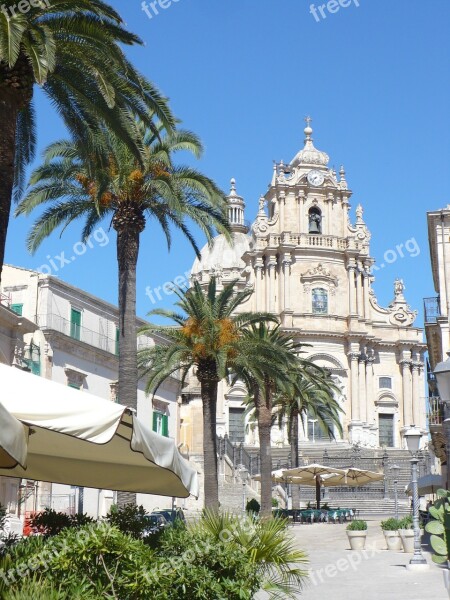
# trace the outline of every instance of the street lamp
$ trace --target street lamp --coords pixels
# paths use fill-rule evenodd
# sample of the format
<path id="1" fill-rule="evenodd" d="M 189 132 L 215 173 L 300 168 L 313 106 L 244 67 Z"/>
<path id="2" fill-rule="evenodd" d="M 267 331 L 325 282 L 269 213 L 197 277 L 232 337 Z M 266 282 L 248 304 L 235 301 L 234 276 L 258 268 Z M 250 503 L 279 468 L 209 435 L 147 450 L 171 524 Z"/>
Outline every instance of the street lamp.
<path id="1" fill-rule="evenodd" d="M 434 371 L 434 374 L 436 378 L 439 396 L 445 408 L 445 419 L 443 425 L 444 434 L 446 439 L 447 470 L 446 485 L 447 489 L 450 489 L 450 421 L 449 417 L 450 397 L 450 352 L 447 353 L 448 359 L 437 364 Z"/>
<path id="2" fill-rule="evenodd" d="M 413 569 L 421 569 L 428 568 L 427 562 L 422 553 L 420 536 L 419 515 L 418 475 L 418 466 L 419 460 L 417 455 L 420 447 L 420 443 L 422 435 L 419 429 L 412 425 L 408 431 L 404 435 L 408 449 L 412 455 L 411 464 L 411 472 L 412 474 L 411 483 L 413 499 L 413 516 L 414 538 L 414 555 L 409 564 L 408 568 Z"/>
<path id="3" fill-rule="evenodd" d="M 244 465 L 239 465 L 238 468 L 239 474 L 243 487 L 243 512 L 245 515 L 246 509 L 246 486 L 249 479 L 249 472 Z"/>
<path id="4" fill-rule="evenodd" d="M 400 469 L 399 465 L 393 464 L 390 468 L 393 478 L 394 487 L 395 509 L 395 519 L 397 520 L 399 519 L 398 502 L 398 477 Z"/>

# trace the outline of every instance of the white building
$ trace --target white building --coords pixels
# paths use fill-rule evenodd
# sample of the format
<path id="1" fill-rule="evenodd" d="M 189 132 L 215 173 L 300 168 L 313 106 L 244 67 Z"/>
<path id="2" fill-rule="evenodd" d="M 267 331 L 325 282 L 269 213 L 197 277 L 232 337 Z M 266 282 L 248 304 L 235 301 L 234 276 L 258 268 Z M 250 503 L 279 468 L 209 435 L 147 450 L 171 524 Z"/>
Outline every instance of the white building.
<path id="1" fill-rule="evenodd" d="M 117 396 L 118 358 L 117 328 L 118 324 L 118 308 L 54 277 L 18 267 L 4 266 L 1 293 L 8 298 L 9 313 L 22 322 L 31 323 L 25 335 L 25 357 L 32 372 L 52 380 L 78 389 L 83 393 L 88 393 L 114 401 L 121 401 Z M 37 495 L 31 494 L 27 506 L 28 511 L 51 505 L 57 510 L 76 510 L 81 508 L 93 516 L 105 514 L 113 502 L 114 494 L 107 490 L 81 490 L 63 485 L 39 483 Z M 140 380 L 138 388 L 138 416 L 159 433 L 173 438 L 178 443 L 179 420 L 178 409 L 178 400 L 180 396 L 180 382 L 175 378 L 171 378 L 159 389 L 152 406 L 152 401 L 144 392 L 145 383 Z M 154 496 L 138 495 L 138 503 L 149 509 L 171 505 L 171 499 Z M 154 339 L 139 337 L 138 346 L 154 344 Z M 137 327 L 143 325 L 145 321 L 137 320 Z"/>
<path id="2" fill-rule="evenodd" d="M 0 293 L 0 363 L 13 366 L 17 368 L 24 369 L 28 368 L 29 361 L 25 358 L 30 355 L 28 349 L 25 345 L 24 338 L 33 334 L 37 327 L 33 322 L 17 314 L 11 308 L 11 296 Z M 0 477 L 0 504 L 6 508 L 7 512 L 13 515 L 20 515 L 21 506 L 18 501 L 19 500 L 20 480 L 16 478 Z"/>
<path id="3" fill-rule="evenodd" d="M 223 284 L 238 278 L 240 288 L 249 287 L 255 292 L 242 310 L 269 311 L 278 315 L 285 330 L 293 333 L 298 341 L 311 345 L 304 355 L 331 371 L 342 392 L 339 398 L 343 411 L 344 442 L 375 448 L 383 447 L 404 448 L 403 432 L 412 424 L 419 425 L 426 437 L 426 407 L 424 395 L 423 357 L 425 350 L 422 330 L 414 326 L 417 313 L 409 307 L 405 298 L 403 281 L 395 280 L 393 300 L 387 308 L 379 306 L 373 287 L 372 268 L 375 262 L 370 253 L 371 234 L 364 220 L 361 204 L 356 207 L 356 222 L 352 223 L 350 214 L 352 193 L 348 185 L 344 168 L 338 174 L 328 166 L 329 155 L 315 148 L 309 118 L 304 146 L 290 163 L 275 164 L 267 194 L 260 199 L 258 214 L 250 229 L 245 225 L 244 200 L 238 195 L 234 179 L 229 197 L 229 212 L 236 244 L 231 248 L 223 236 L 217 237 L 212 248 L 205 246 L 200 260 L 194 261 L 192 277 L 206 284 L 214 274 Z M 219 435 L 228 434 L 232 441 L 256 444 L 255 433 L 245 431 L 242 401 L 245 391 L 241 385 L 231 389 L 222 381 L 218 400 L 217 431 Z M 201 411 L 201 402 L 193 380 L 191 389 L 186 391 L 182 414 L 186 426 L 185 441 L 197 453 L 201 448 L 201 432 L 197 425 Z M 321 432 L 316 430 L 313 423 L 305 424 L 304 440 L 320 439 Z M 285 432 L 273 430 L 273 443 L 280 445 L 287 444 Z"/>

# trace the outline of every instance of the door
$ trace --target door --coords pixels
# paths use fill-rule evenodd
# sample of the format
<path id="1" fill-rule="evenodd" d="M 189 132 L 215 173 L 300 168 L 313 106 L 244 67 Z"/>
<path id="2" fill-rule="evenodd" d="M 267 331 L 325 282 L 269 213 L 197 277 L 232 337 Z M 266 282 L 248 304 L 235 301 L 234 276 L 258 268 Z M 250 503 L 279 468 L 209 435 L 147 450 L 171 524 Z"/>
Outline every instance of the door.
<path id="1" fill-rule="evenodd" d="M 81 311 L 71 308 L 71 321 L 70 336 L 77 340 L 81 340 Z"/>
<path id="2" fill-rule="evenodd" d="M 245 419 L 244 415 L 245 409 L 241 408 L 229 407 L 229 438 L 232 443 L 245 443 Z"/>
<path id="3" fill-rule="evenodd" d="M 394 447 L 394 415 L 380 414 L 379 417 L 379 443 L 380 447 Z"/>

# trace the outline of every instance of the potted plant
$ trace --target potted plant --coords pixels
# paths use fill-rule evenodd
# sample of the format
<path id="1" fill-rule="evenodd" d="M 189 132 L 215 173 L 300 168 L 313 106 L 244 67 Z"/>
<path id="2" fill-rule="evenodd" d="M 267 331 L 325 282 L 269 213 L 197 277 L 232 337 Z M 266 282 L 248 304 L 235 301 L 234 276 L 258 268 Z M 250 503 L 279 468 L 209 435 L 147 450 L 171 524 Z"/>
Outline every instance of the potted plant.
<path id="1" fill-rule="evenodd" d="M 347 534 L 350 544 L 352 550 L 363 550 L 365 547 L 366 538 L 367 534 L 367 522 L 362 520 L 354 520 L 347 525 Z"/>
<path id="2" fill-rule="evenodd" d="M 409 515 L 401 519 L 399 523 L 399 533 L 402 541 L 403 549 L 405 553 L 414 553 L 414 540 L 413 517 Z"/>
<path id="3" fill-rule="evenodd" d="M 450 527 L 450 492 L 441 488 L 437 493 L 438 499 L 433 506 L 429 507 L 429 513 L 433 520 L 427 523 L 425 527 L 426 531 L 431 534 L 430 543 L 434 553 L 432 557 L 433 562 L 442 565 L 447 564 L 447 569 L 444 570 L 444 581 L 450 598 Z"/>
<path id="4" fill-rule="evenodd" d="M 381 522 L 381 527 L 383 531 L 386 541 L 387 549 L 393 551 L 402 551 L 402 541 L 398 530 L 400 526 L 400 520 L 394 518 L 390 518 Z"/>

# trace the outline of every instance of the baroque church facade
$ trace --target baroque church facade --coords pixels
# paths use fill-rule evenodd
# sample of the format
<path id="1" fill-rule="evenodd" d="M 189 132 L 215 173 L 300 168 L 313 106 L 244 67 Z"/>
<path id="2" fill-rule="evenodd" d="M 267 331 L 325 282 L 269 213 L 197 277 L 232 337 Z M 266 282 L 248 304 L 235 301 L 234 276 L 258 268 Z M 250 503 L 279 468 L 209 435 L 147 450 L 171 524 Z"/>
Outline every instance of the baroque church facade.
<path id="1" fill-rule="evenodd" d="M 232 179 L 229 200 L 229 212 L 233 230 L 234 245 L 230 246 L 223 235 L 217 236 L 212 246 L 205 246 L 200 259 L 194 262 L 191 277 L 205 284 L 215 275 L 221 284 L 237 279 L 239 288 L 251 288 L 254 292 L 242 310 L 269 311 L 278 315 L 284 329 L 306 345 L 304 356 L 329 369 L 341 392 L 338 399 L 342 409 L 343 438 L 336 437 L 338 441 L 370 448 L 404 448 L 403 432 L 412 424 L 419 426 L 426 437 L 426 411 L 424 381 L 424 355 L 423 330 L 414 326 L 417 315 L 406 303 L 403 280 L 395 280 L 392 304 L 385 308 L 379 305 L 374 291 L 372 269 L 375 262 L 370 253 L 371 234 L 365 222 L 361 204 L 356 207 L 356 221 L 352 224 L 350 212 L 352 192 L 348 185 L 344 168 L 338 174 L 329 165 L 329 155 L 315 148 L 308 117 L 303 148 L 288 165 L 282 161 L 275 165 L 267 194 L 259 200 L 259 211 L 252 225 L 246 226 L 244 199 L 237 193 L 236 182 Z M 247 391 L 239 383 L 231 388 L 225 380 L 220 384 L 217 412 L 217 434 L 223 436 L 227 434 L 232 442 L 258 446 L 257 432 L 246 426 L 242 401 Z M 183 395 L 181 439 L 192 454 L 202 451 L 201 399 L 193 379 Z M 318 442 L 323 436 L 313 420 L 306 417 L 299 430 L 303 441 Z M 287 432 L 274 426 L 272 436 L 273 445 L 287 445 Z"/>

